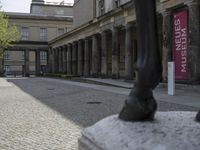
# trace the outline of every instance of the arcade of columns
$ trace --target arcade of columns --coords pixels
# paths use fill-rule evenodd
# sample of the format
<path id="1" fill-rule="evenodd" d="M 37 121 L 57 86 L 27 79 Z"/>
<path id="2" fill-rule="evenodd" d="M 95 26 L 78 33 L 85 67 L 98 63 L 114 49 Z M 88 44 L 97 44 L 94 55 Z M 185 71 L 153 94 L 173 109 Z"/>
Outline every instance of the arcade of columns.
<path id="1" fill-rule="evenodd" d="M 25 67 L 22 67 L 22 75 L 26 77 L 29 77 L 32 72 L 30 72 L 30 63 L 34 63 L 32 62 L 30 62 L 30 51 L 34 51 L 35 53 L 35 72 L 34 74 L 39 76 L 41 72 L 41 63 L 40 52 L 45 51 L 43 52 L 47 52 L 47 48 L 35 48 L 37 49 L 22 47 L 14 46 L 12 49 L 11 47 L 9 51 L 23 51 L 24 53 L 24 61 L 22 62 L 14 62 L 13 66 L 14 65 L 23 66 Z"/>
<path id="2" fill-rule="evenodd" d="M 40 70 L 41 72 L 40 68 L 41 70 L 40 65 L 40 50 L 38 49 L 39 50 L 35 50 L 35 69 L 36 67 L 35 72 L 36 75 L 40 75 Z M 24 66 L 25 64 L 25 68 L 24 72 L 26 77 L 28 77 L 30 75 L 29 70 L 29 61 L 30 63 L 29 58 L 29 51 L 31 51 L 27 49 L 23 52 L 26 52 L 24 54 L 25 58 L 25 62 Z"/>
<path id="3" fill-rule="evenodd" d="M 131 19 L 126 19 L 130 16 L 124 15 L 125 9 L 121 16 L 115 16 L 113 22 L 106 22 L 106 24 L 103 20 L 99 20 L 99 24 L 105 24 L 105 29 L 99 25 L 94 29 L 94 33 L 85 32 L 79 31 L 74 34 L 70 40 L 70 36 L 66 37 L 64 44 L 58 44 L 60 41 L 56 41 L 49 50 L 49 58 L 48 63 L 50 73 L 64 73 L 70 75 L 86 76 L 99 77 L 105 77 L 120 78 L 133 79 L 135 75 L 135 67 L 137 56 L 137 49 L 136 26 L 134 23 L 134 17 Z M 199 24 L 200 20 L 199 13 L 197 13 L 199 9 L 199 3 L 195 1 L 191 1 L 184 3 L 180 9 L 184 8 L 188 8 L 189 28 L 189 37 L 190 41 L 188 44 L 188 59 L 189 79 L 191 82 L 199 80 L 200 71 L 197 67 L 200 63 L 198 58 L 199 54 L 199 42 L 200 37 Z M 163 72 L 163 79 L 166 80 L 167 78 L 167 65 L 168 61 L 172 61 L 172 21 L 171 16 L 174 11 L 173 6 L 171 9 L 163 10 L 159 10 L 160 14 L 158 15 L 160 18 L 158 23 L 159 45 L 161 52 L 162 56 Z M 90 28 L 94 25 L 92 23 L 86 28 Z M 85 38 L 79 38 L 80 35 L 85 35 Z M 134 8 L 127 8 L 128 12 L 131 14 L 129 11 Z M 73 39 L 77 36 L 77 39 Z M 55 43 L 57 42 L 57 46 Z M 113 16 L 109 17 L 112 18 Z"/>
<path id="4" fill-rule="evenodd" d="M 135 52 L 134 48 L 133 27 L 133 23 L 128 23 L 125 27 L 119 26 L 121 27 L 116 27 L 111 30 L 107 30 L 97 34 L 91 36 L 84 39 L 80 39 L 71 43 L 65 43 L 67 44 L 49 50 L 49 72 L 56 73 L 65 73 L 71 75 L 85 76 L 102 77 L 110 77 L 115 78 L 124 77 L 127 79 L 133 79 L 133 72 L 134 56 Z M 123 50 L 125 49 L 125 53 L 121 51 Z M 124 53 L 125 54 L 120 54 L 120 53 Z"/>

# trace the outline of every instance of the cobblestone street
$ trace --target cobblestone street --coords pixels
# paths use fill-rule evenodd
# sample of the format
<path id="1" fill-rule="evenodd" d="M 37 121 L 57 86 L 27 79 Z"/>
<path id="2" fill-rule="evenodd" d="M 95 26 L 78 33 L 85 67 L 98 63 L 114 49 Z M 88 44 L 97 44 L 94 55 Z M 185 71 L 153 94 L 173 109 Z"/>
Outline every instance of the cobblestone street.
<path id="1" fill-rule="evenodd" d="M 4 79 L 0 78 L 0 146 L 0 150 L 77 150 L 77 140 L 81 135 L 82 129 L 89 126 L 109 115 L 118 113 L 120 110 L 126 97 L 130 90 L 131 89 L 126 89 L 114 87 L 109 87 L 101 85 L 94 85 L 85 83 L 81 83 L 62 80 L 45 78 L 12 78 Z M 194 111 L 198 110 L 197 108 L 164 102 L 159 102 L 159 111 L 176 110 L 189 110 Z M 117 92 L 121 90 L 121 93 Z"/>

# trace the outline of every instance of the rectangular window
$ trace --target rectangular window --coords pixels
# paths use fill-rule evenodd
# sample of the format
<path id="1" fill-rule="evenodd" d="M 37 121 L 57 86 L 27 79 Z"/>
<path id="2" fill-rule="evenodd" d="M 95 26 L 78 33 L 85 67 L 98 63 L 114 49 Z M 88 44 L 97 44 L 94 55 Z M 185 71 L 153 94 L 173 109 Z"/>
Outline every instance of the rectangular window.
<path id="1" fill-rule="evenodd" d="M 114 0 L 115 2 L 115 6 L 116 8 L 120 7 L 120 0 Z"/>
<path id="2" fill-rule="evenodd" d="M 47 41 L 47 28 L 40 28 L 40 40 L 43 41 Z"/>
<path id="3" fill-rule="evenodd" d="M 29 38 L 29 31 L 28 27 L 21 27 L 21 40 L 28 40 Z"/>
<path id="4" fill-rule="evenodd" d="M 64 28 L 58 28 L 58 36 L 62 35 L 63 33 L 64 35 Z"/>
<path id="5" fill-rule="evenodd" d="M 5 65 L 4 67 L 4 71 L 9 72 L 10 70 L 10 66 Z"/>
<path id="6" fill-rule="evenodd" d="M 23 50 L 22 52 L 22 58 L 20 59 L 24 60 L 25 54 Z"/>
<path id="7" fill-rule="evenodd" d="M 10 55 L 9 55 L 8 51 L 4 51 L 4 60 L 9 60 L 10 59 Z"/>
<path id="8" fill-rule="evenodd" d="M 105 9 L 104 0 L 99 0 L 99 16 L 104 14 L 105 13 Z"/>
<path id="9" fill-rule="evenodd" d="M 40 54 L 40 59 L 44 61 L 45 60 L 47 60 L 47 52 L 43 51 L 41 51 Z"/>

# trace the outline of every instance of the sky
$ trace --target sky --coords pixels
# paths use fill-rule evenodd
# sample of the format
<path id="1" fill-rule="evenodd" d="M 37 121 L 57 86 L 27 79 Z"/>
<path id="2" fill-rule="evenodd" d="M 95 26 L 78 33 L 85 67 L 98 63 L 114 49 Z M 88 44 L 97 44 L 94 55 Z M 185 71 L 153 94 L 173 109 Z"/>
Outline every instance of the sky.
<path id="1" fill-rule="evenodd" d="M 0 0 L 1 1 L 2 9 L 3 11 L 8 12 L 18 12 L 29 13 L 30 11 L 30 5 L 32 0 Z M 64 0 L 46 0 L 44 1 L 51 2 L 60 2 Z M 65 0 L 65 3 L 69 3 L 68 2 L 70 3 L 75 1 L 73 0 Z"/>

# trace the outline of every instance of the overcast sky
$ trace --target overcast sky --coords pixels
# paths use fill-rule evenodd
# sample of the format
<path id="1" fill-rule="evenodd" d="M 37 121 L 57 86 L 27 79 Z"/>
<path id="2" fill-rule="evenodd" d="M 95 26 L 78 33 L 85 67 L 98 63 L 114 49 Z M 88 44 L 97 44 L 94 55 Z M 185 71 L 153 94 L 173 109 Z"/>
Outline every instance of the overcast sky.
<path id="1" fill-rule="evenodd" d="M 2 7 L 3 11 L 8 12 L 22 12 L 29 13 L 30 11 L 30 4 L 32 0 L 0 0 L 1 1 L 1 5 L 4 7 Z M 44 1 L 51 2 L 60 2 L 64 0 L 46 0 Z M 69 3 L 68 2 L 70 3 L 75 1 L 73 0 L 65 0 L 65 3 Z"/>

